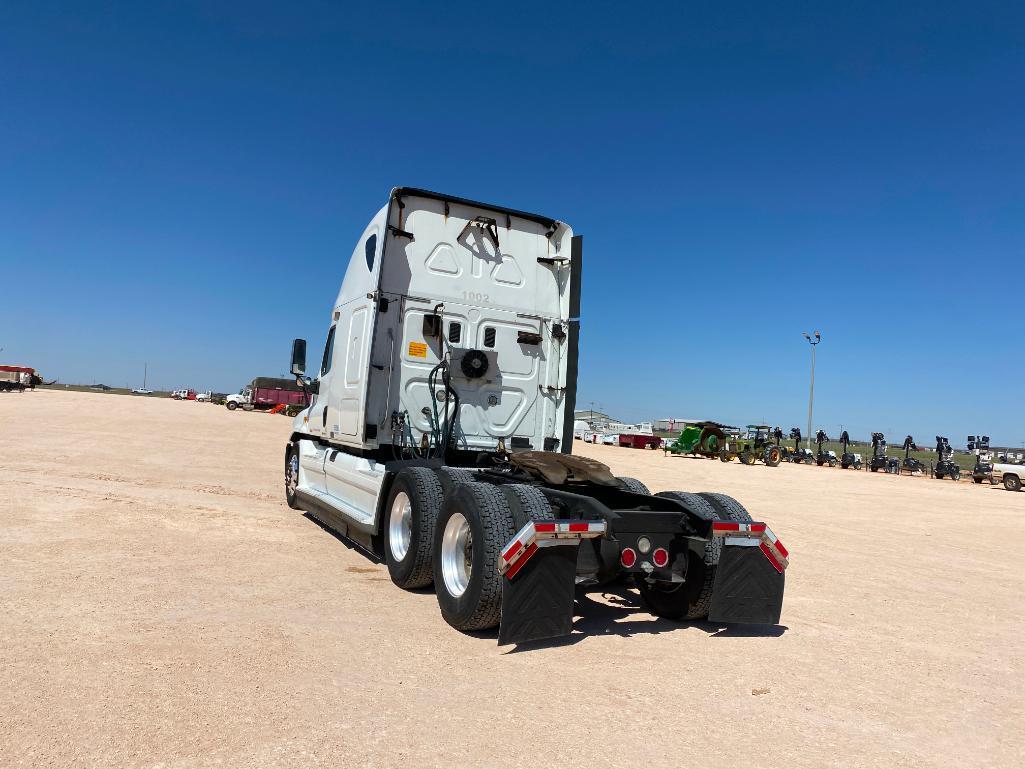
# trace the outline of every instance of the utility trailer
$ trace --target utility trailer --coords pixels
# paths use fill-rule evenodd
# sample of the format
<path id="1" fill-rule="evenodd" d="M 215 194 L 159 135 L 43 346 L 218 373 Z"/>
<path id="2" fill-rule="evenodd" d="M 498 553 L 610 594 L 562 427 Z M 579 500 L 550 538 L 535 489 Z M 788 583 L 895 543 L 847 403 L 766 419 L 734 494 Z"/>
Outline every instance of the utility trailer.
<path id="1" fill-rule="evenodd" d="M 730 460 L 735 453 L 728 448 L 731 440 L 736 444 L 740 432 L 737 428 L 711 421 L 704 421 L 685 424 L 680 434 L 672 444 L 667 441 L 663 443 L 664 454 L 692 454 L 713 459 L 718 458 L 725 462 Z"/>
<path id="2" fill-rule="evenodd" d="M 21 366 L 7 365 L 0 365 L 0 391 L 10 391 L 23 392 L 27 389 L 31 390 L 42 382 L 34 368 Z"/>
<path id="3" fill-rule="evenodd" d="M 286 501 L 385 560 L 392 582 L 407 590 L 434 586 L 443 619 L 462 632 L 499 627 L 498 643 L 518 643 L 563 635 L 571 631 L 575 587 L 604 584 L 629 574 L 652 613 L 676 619 L 769 624 L 779 622 L 788 554 L 771 530 L 725 494 L 668 492 L 652 495 L 637 479 L 617 478 L 600 462 L 572 455 L 583 239 L 556 219 L 418 189 L 396 188 L 358 239 L 332 311 L 324 351 L 314 376 L 306 376 L 306 341 L 293 342 L 291 372 L 309 395 L 309 404 L 296 418 L 284 453 Z"/>
<path id="4" fill-rule="evenodd" d="M 632 433 L 620 433 L 618 436 L 618 445 L 624 448 L 647 449 L 657 449 L 661 447 L 663 443 L 663 439 L 657 436 L 648 434 Z"/>

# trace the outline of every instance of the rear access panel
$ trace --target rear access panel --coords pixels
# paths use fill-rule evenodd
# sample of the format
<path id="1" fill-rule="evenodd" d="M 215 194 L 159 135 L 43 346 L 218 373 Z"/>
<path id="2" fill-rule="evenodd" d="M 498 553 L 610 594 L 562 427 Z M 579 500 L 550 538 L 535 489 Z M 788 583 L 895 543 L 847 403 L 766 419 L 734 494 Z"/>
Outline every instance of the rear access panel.
<path id="1" fill-rule="evenodd" d="M 780 620 L 786 573 L 777 570 L 756 546 L 725 545 L 723 549 L 717 568 L 708 620 L 713 622 L 747 624 L 777 624 Z"/>

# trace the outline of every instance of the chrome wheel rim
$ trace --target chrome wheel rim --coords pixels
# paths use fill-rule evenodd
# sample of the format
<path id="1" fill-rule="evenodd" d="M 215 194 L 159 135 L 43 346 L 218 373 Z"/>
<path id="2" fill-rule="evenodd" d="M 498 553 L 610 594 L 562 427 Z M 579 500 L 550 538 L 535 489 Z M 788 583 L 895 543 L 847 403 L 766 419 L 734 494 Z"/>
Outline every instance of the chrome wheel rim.
<path id="1" fill-rule="evenodd" d="M 294 496 L 297 490 L 299 465 L 298 456 L 294 453 L 290 456 L 286 471 L 286 488 L 287 492 L 290 497 Z"/>
<path id="2" fill-rule="evenodd" d="M 412 517 L 411 503 L 407 494 L 400 491 L 395 497 L 392 504 L 389 517 L 389 549 L 395 561 L 402 561 L 408 552 L 411 541 Z"/>
<path id="3" fill-rule="evenodd" d="M 461 513 L 454 513 L 448 520 L 443 534 L 441 554 L 442 576 L 447 591 L 454 597 L 460 597 L 467 588 L 472 570 L 472 535 L 468 521 Z"/>

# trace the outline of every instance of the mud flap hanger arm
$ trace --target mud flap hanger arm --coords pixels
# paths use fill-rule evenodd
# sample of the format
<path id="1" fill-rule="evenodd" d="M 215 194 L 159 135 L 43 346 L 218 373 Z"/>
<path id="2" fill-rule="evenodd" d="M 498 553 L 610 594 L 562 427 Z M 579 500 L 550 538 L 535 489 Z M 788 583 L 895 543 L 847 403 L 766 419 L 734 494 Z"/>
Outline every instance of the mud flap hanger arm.
<path id="1" fill-rule="evenodd" d="M 712 536 L 724 538 L 724 545 L 747 546 L 757 546 L 769 562 L 778 573 L 783 573 L 789 564 L 789 552 L 769 528 L 763 523 L 754 522 L 750 523 L 743 523 L 724 521 L 716 521 L 712 523 L 711 532 Z"/>
<path id="2" fill-rule="evenodd" d="M 532 521 L 527 523 L 504 548 L 499 558 L 498 569 L 510 581 L 540 548 L 556 545 L 576 545 L 581 539 L 605 536 L 607 529 L 607 522 L 599 520 L 595 521 L 562 520 L 558 521 Z"/>

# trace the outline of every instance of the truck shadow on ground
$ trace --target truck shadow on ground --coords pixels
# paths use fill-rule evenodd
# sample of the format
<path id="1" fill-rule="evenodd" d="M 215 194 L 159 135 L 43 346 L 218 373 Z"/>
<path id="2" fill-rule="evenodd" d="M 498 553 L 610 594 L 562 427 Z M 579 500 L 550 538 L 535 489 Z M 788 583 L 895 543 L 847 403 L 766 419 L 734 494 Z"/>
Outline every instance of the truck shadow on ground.
<path id="1" fill-rule="evenodd" d="M 603 636 L 633 637 L 639 635 L 653 635 L 697 629 L 713 637 L 780 637 L 789 629 L 785 625 L 753 625 L 731 626 L 705 621 L 673 621 L 651 615 L 641 603 L 637 590 L 630 585 L 624 583 L 607 586 L 604 590 L 588 592 L 577 589 L 575 611 L 575 618 L 571 635 L 514 645 L 507 653 L 518 653 L 556 647 L 572 646 L 590 637 Z M 480 633 L 481 637 L 495 637 L 494 633 Z"/>

